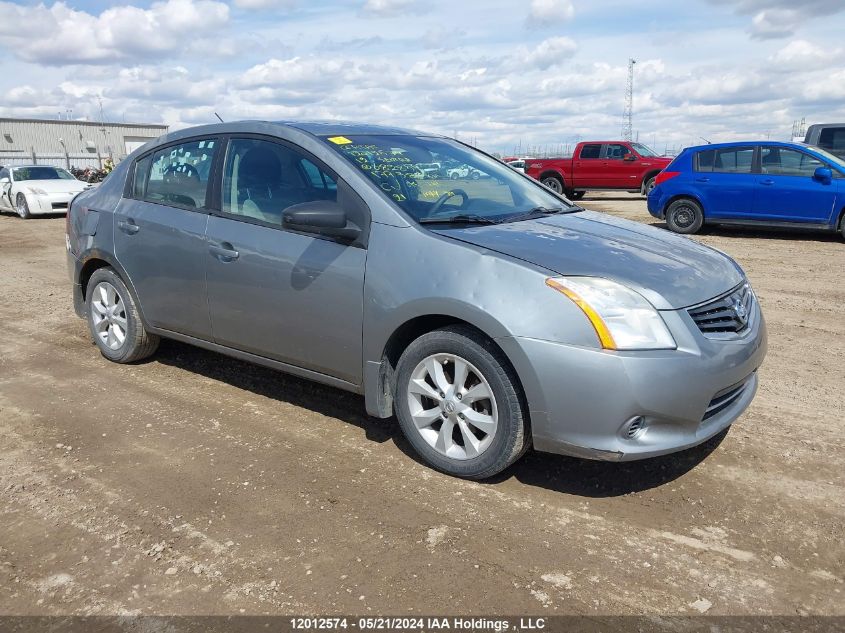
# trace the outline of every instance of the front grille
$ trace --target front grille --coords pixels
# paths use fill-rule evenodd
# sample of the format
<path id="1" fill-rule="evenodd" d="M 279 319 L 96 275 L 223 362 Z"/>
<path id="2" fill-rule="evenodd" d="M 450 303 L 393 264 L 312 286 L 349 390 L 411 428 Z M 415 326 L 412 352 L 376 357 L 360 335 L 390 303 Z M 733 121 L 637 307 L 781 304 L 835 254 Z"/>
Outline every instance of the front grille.
<path id="1" fill-rule="evenodd" d="M 702 333 L 710 335 L 740 334 L 748 328 L 752 312 L 754 296 L 748 283 L 745 282 L 727 294 L 703 304 L 688 309 L 688 312 Z"/>
<path id="2" fill-rule="evenodd" d="M 703 420 L 706 420 L 716 415 L 728 407 L 740 397 L 746 388 L 751 377 L 750 376 L 740 383 L 726 389 L 719 393 L 714 397 L 706 408 Z"/>

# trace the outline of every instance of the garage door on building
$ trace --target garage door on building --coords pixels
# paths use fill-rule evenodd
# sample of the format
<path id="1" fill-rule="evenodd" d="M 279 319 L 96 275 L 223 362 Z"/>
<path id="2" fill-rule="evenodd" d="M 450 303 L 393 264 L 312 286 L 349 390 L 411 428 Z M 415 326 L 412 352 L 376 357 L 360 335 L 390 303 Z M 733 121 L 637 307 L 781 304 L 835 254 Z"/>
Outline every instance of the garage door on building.
<path id="1" fill-rule="evenodd" d="M 126 136 L 124 136 L 125 152 L 127 155 L 136 149 L 140 147 L 155 137 Z"/>

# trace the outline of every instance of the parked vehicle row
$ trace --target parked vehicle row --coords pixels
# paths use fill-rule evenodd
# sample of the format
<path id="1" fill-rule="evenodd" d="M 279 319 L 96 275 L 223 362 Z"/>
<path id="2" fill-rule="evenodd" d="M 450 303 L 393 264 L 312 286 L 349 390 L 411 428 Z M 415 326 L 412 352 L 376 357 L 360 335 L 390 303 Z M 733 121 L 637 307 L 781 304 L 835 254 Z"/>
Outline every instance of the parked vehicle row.
<path id="1" fill-rule="evenodd" d="M 655 218 L 664 219 L 671 230 L 680 233 L 696 233 L 707 223 L 799 227 L 842 232 L 845 238 L 845 160 L 822 149 L 801 143 L 769 142 L 740 142 L 698 146 L 686 149 L 657 177 L 655 186 L 648 196 L 648 210 Z"/>
<path id="2" fill-rule="evenodd" d="M 153 354 L 161 337 L 170 337 L 362 394 L 368 414 L 382 419 L 395 415 L 411 446 L 434 468 L 466 478 L 490 477 L 516 460 L 532 445 L 536 450 L 607 460 L 641 459 L 694 446 L 728 428 L 749 405 L 757 389 L 757 371 L 766 352 L 766 328 L 758 303 L 741 268 L 725 254 L 663 230 L 587 211 L 487 155 L 448 138 L 397 129 L 345 123 L 285 123 L 239 122 L 181 130 L 164 136 L 132 154 L 97 188 L 78 194 L 67 213 L 67 244 L 76 313 L 87 320 L 93 339 L 106 359 L 125 364 Z M 424 164 L 463 165 L 490 176 L 480 180 L 418 182 L 414 175 Z"/>
<path id="3" fill-rule="evenodd" d="M 539 181 L 557 193 L 564 194 L 571 199 L 580 199 L 587 191 L 614 190 L 647 193 L 653 188 L 657 174 L 671 162 L 670 158 L 661 157 L 655 152 L 643 144 L 624 141 L 591 141 L 578 143 L 572 156 L 563 158 L 525 159 L 525 173 Z"/>

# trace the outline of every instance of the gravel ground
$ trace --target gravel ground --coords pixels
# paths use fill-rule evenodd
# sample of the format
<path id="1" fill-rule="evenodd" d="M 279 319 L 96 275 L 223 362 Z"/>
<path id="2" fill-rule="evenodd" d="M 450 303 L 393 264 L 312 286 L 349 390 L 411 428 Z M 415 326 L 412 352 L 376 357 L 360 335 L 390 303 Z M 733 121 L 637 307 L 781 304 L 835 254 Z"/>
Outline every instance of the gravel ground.
<path id="1" fill-rule="evenodd" d="M 64 257 L 64 218 L 22 220 L 3 214 L 0 223 L 0 610 L 4 614 L 278 614 L 282 613 L 439 614 L 845 614 L 843 523 L 845 519 L 845 285 L 845 241 L 828 234 L 714 230 L 694 238 L 728 252 L 744 266 L 763 304 L 771 343 L 756 401 L 726 436 L 676 456 L 620 465 L 533 454 L 491 482 L 472 483 L 437 474 L 416 461 L 394 422 L 367 418 L 362 398 L 169 341 L 151 361 L 123 367 L 105 362 L 91 342 L 84 323 L 73 314 Z M 598 195 L 583 200 L 587 207 L 650 223 L 642 197 L 630 195 Z"/>

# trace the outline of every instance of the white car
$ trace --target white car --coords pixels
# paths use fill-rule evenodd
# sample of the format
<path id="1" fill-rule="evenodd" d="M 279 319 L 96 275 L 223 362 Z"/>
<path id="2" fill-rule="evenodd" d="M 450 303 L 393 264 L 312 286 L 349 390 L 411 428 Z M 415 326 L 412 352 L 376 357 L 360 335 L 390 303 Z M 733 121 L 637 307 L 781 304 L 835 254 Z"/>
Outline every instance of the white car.
<path id="1" fill-rule="evenodd" d="M 508 161 L 506 164 L 515 170 L 523 174 L 525 170 L 525 160 L 520 159 L 518 160 Z"/>
<path id="2" fill-rule="evenodd" d="M 66 213 L 70 199 L 91 186 L 89 184 L 76 179 L 72 174 L 63 168 L 46 165 L 28 165 L 26 166 L 11 166 L 0 169 L 0 211 L 13 211 L 25 219 L 37 214 Z"/>
<path id="3" fill-rule="evenodd" d="M 447 173 L 448 178 L 453 180 L 464 179 L 478 180 L 481 176 L 483 174 L 479 171 L 466 165 L 462 166 L 456 167 L 448 170 Z"/>

